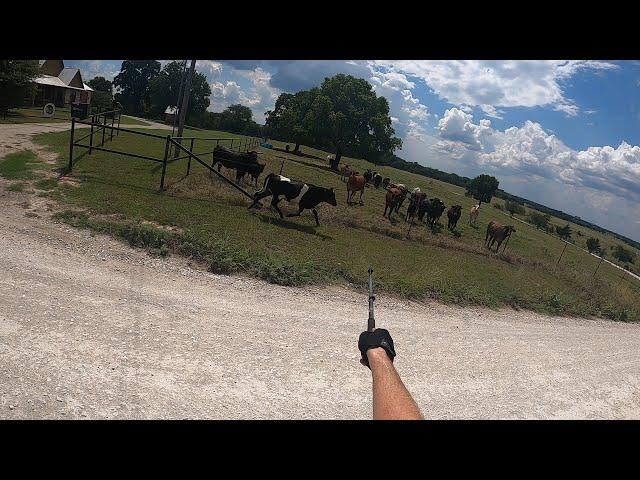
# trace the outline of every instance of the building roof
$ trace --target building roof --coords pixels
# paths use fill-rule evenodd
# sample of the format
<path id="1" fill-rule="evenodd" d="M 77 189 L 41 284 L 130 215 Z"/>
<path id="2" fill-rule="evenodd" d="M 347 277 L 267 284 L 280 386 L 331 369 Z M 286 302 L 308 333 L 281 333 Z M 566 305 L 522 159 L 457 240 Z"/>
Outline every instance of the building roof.
<path id="1" fill-rule="evenodd" d="M 81 90 L 94 91 L 89 87 L 83 83 L 83 88 L 80 88 L 69 86 L 58 77 L 47 75 L 43 75 L 38 77 L 34 80 L 35 83 L 45 85 L 51 85 L 56 87 L 65 88 L 76 90 Z"/>
<path id="2" fill-rule="evenodd" d="M 177 107 L 168 106 L 164 113 L 167 114 L 169 114 L 176 115 L 178 111 Z"/>

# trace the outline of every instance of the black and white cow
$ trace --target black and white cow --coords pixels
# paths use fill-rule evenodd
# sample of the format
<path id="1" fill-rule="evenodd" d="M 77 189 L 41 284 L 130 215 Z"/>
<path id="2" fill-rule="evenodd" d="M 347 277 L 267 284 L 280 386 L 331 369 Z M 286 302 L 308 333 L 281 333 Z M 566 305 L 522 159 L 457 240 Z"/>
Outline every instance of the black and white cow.
<path id="1" fill-rule="evenodd" d="M 254 197 L 254 201 L 248 208 L 254 207 L 260 199 L 264 198 L 270 195 L 272 196 L 271 204 L 281 217 L 284 218 L 283 214 L 277 206 L 283 195 L 288 203 L 297 205 L 299 210 L 298 213 L 288 214 L 287 217 L 299 216 L 306 209 L 311 209 L 314 215 L 316 223 L 319 226 L 318 214 L 315 207 L 323 201 L 333 206 L 337 205 L 335 194 L 332 188 L 326 188 L 300 182 L 293 181 L 286 177 L 272 173 L 267 176 L 262 189 L 255 193 Z"/>

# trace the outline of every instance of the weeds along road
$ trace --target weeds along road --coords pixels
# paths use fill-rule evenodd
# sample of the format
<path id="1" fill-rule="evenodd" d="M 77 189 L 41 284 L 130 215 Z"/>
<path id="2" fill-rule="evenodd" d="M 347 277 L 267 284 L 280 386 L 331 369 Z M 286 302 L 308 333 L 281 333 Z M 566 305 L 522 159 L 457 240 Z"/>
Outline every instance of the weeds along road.
<path id="1" fill-rule="evenodd" d="M 244 278 L 219 276 L 189 267 L 186 258 L 156 259 L 115 240 L 52 222 L 49 199 L 7 190 L 7 181 L 0 180 L 0 398 L 0 418 L 201 418 L 224 419 L 367 419 L 372 415 L 370 372 L 358 363 L 357 337 L 367 324 L 367 295 L 336 288 L 286 288 Z M 378 296 L 376 317 L 379 325 L 390 329 L 397 346 L 396 366 L 427 418 L 640 418 L 640 325 L 606 321 L 548 317 L 526 312 L 463 309 L 433 304 L 421 305 Z"/>

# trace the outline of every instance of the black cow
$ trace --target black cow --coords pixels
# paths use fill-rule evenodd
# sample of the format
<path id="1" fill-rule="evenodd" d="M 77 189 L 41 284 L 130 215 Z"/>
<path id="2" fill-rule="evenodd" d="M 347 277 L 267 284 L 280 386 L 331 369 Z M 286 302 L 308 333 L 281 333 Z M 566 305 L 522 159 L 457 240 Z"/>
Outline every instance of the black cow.
<path id="1" fill-rule="evenodd" d="M 382 182 L 382 177 L 379 173 L 375 173 L 373 177 L 373 183 L 376 189 L 378 189 L 380 186 Z"/>
<path id="2" fill-rule="evenodd" d="M 335 194 L 332 188 L 326 188 L 300 182 L 296 182 L 277 174 L 272 173 L 267 176 L 262 189 L 255 193 L 254 197 L 254 201 L 248 208 L 254 207 L 260 199 L 264 198 L 270 195 L 272 196 L 271 204 L 281 217 L 285 218 L 278 206 L 280 200 L 280 196 L 284 196 L 288 203 L 293 204 L 297 204 L 299 210 L 298 213 L 288 214 L 287 217 L 299 216 L 306 209 L 311 209 L 314 215 L 316 223 L 319 226 L 318 214 L 315 207 L 323 201 L 333 206 L 337 205 Z"/>
<path id="3" fill-rule="evenodd" d="M 253 180 L 256 187 L 257 185 L 259 176 L 263 171 L 265 167 L 265 164 L 258 163 L 254 164 L 250 164 L 246 166 L 242 166 L 236 169 L 236 183 L 243 179 L 245 175 L 249 175 Z"/>
<path id="4" fill-rule="evenodd" d="M 389 177 L 385 177 L 382 182 L 382 187 L 386 189 L 389 185 L 390 183 L 390 179 Z"/>
<path id="5" fill-rule="evenodd" d="M 424 192 L 412 192 L 410 196 L 409 205 L 406 212 L 405 221 L 408 222 L 414 218 L 419 211 L 420 206 L 427 200 L 426 193 Z M 419 218 L 421 221 L 424 214 L 424 210 Z"/>
<path id="6" fill-rule="evenodd" d="M 426 222 L 429 226 L 433 227 L 440 218 L 446 207 L 444 203 L 440 199 L 436 198 L 433 198 L 429 200 L 425 200 L 420 204 L 418 214 L 419 219 L 422 220 L 426 212 L 427 218 Z"/>
<path id="7" fill-rule="evenodd" d="M 235 152 L 219 145 L 214 148 L 213 157 L 213 161 L 211 165 L 212 169 L 217 163 L 219 173 L 222 166 L 236 171 L 236 183 L 242 178 L 248 173 L 255 179 L 257 185 L 257 180 L 260 174 L 264 170 L 264 165 L 257 163 L 258 152 L 254 151 L 248 152 Z"/>
<path id="8" fill-rule="evenodd" d="M 365 183 L 367 183 L 371 182 L 372 178 L 373 178 L 374 174 L 370 169 L 366 169 L 366 170 L 364 173 Z"/>

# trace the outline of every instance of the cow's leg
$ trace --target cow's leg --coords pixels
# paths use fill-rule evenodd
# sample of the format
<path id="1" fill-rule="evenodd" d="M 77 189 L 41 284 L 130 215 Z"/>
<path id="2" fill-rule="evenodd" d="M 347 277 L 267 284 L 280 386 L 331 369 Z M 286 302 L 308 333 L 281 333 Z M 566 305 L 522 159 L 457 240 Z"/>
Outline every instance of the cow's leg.
<path id="1" fill-rule="evenodd" d="M 311 210 L 314 215 L 317 227 L 318 226 L 320 226 L 317 210 L 315 208 Z"/>
<path id="2" fill-rule="evenodd" d="M 360 192 L 360 204 L 363 205 L 363 201 L 362 199 L 364 192 L 364 187 Z"/>
<path id="3" fill-rule="evenodd" d="M 297 213 L 293 213 L 287 214 L 287 217 L 291 217 L 300 216 L 304 209 L 303 207 L 299 206 L 299 211 Z"/>
<path id="4" fill-rule="evenodd" d="M 279 196 L 275 195 L 272 197 L 271 206 L 276 210 L 280 217 L 280 218 L 284 218 L 284 216 L 281 210 L 279 209 L 278 204 L 280 200 Z"/>
<path id="5" fill-rule="evenodd" d="M 254 207 L 261 199 L 266 197 L 270 195 L 272 195 L 272 193 L 268 191 L 264 191 L 266 192 L 256 192 L 254 195 L 254 200 L 252 204 L 248 207 L 250 209 Z"/>
<path id="6" fill-rule="evenodd" d="M 496 254 L 499 250 L 500 246 L 502 242 L 502 240 L 500 240 L 496 242 L 497 245 L 496 250 Z"/>

